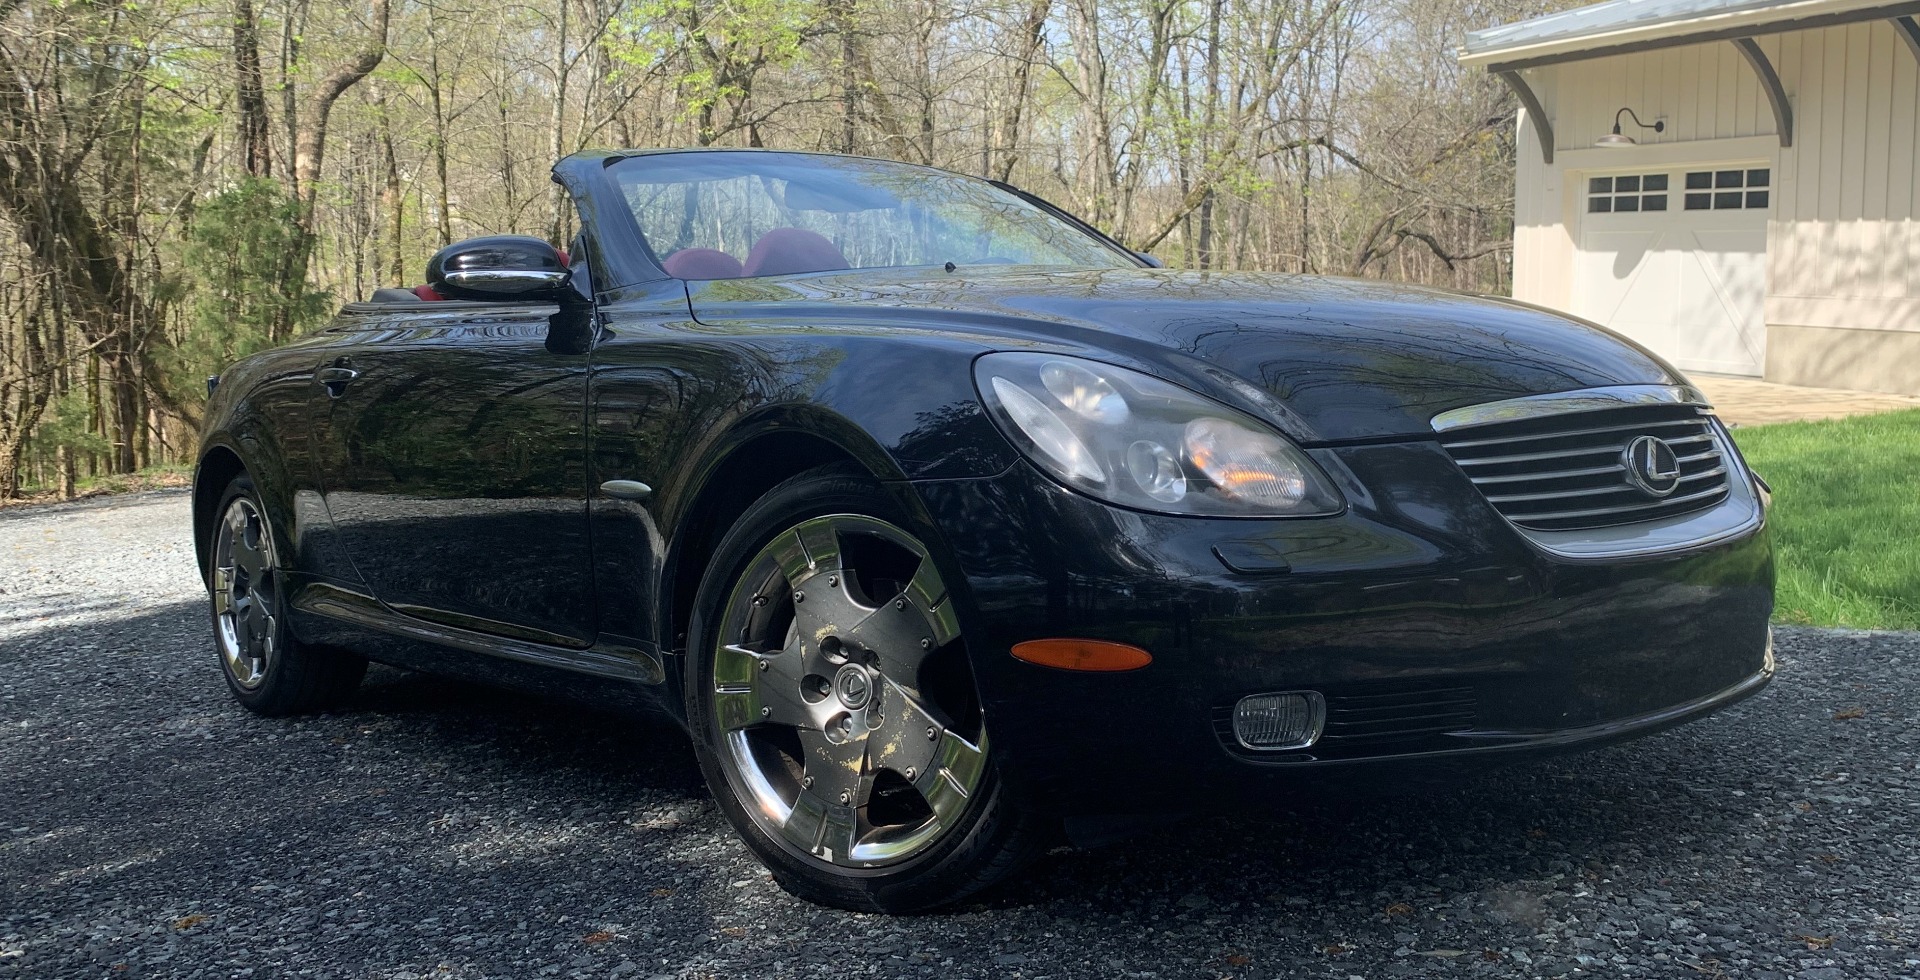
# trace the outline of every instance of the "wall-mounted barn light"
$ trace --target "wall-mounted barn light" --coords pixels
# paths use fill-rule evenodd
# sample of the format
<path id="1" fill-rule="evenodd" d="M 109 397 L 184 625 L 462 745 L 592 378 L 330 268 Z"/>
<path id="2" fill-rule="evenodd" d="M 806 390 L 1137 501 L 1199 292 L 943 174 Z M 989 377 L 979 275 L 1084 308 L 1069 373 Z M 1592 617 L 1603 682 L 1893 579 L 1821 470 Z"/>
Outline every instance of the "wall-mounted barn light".
<path id="1" fill-rule="evenodd" d="M 1641 121 L 1630 107 L 1622 107 L 1616 114 L 1611 134 L 1602 137 L 1595 141 L 1594 146 L 1601 148 L 1629 148 L 1637 145 L 1636 140 L 1621 133 L 1621 115 L 1630 116 L 1634 124 L 1646 129 L 1651 129 L 1658 133 L 1664 132 L 1664 121 L 1658 120 L 1649 125 Z"/>

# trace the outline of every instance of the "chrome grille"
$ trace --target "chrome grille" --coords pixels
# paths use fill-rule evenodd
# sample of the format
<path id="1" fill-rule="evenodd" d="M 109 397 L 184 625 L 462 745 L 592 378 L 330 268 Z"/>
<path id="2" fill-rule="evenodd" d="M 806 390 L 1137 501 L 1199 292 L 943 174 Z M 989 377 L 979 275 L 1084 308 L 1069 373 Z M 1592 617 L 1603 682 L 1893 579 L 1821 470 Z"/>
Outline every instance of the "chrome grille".
<path id="1" fill-rule="evenodd" d="M 1728 495 L 1728 464 L 1709 409 L 1699 404 L 1671 403 L 1628 405 L 1455 427 L 1441 432 L 1441 443 L 1493 506 L 1517 526 L 1542 531 L 1580 530 L 1649 521 L 1711 507 Z M 1625 457 L 1629 445 L 1642 434 L 1658 437 L 1673 449 L 1681 466 L 1678 486 L 1668 496 L 1658 497 L 1630 483 Z"/>

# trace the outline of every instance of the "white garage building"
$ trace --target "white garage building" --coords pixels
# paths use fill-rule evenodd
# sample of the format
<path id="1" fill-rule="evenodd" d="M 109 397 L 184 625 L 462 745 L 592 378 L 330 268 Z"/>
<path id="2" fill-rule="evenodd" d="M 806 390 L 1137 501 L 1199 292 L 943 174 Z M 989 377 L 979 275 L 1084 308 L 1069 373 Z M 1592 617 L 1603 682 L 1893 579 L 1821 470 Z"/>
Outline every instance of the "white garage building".
<path id="1" fill-rule="evenodd" d="M 1760 376 L 1772 381 L 1920 394 L 1920 68 L 1920 2 L 1872 3 L 1855 0 L 1612 0 L 1471 34 L 1460 60 L 1500 76 L 1522 100 L 1515 208 L 1514 296 L 1603 323 L 1659 352 L 1684 370 Z"/>

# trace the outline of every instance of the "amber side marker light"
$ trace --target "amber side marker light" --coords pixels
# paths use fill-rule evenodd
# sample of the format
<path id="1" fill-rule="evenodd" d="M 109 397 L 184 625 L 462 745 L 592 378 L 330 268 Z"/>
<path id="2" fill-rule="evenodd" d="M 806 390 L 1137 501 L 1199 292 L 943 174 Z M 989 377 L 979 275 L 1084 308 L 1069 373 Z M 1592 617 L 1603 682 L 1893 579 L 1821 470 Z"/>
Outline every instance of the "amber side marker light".
<path id="1" fill-rule="evenodd" d="M 1065 670 L 1103 672 L 1131 671 L 1146 666 L 1152 661 L 1152 655 L 1143 649 L 1120 643 L 1083 639 L 1045 639 L 1019 643 L 1013 646 L 1012 653 L 1015 658 L 1032 663 Z"/>

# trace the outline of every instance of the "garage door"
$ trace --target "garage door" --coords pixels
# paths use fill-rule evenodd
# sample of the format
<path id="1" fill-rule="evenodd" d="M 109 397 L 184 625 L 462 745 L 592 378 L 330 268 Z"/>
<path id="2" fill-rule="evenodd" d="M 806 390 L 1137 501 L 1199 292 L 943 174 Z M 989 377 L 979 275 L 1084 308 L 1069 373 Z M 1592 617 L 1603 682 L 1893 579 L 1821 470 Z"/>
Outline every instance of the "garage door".
<path id="1" fill-rule="evenodd" d="M 1759 376 L 1764 360 L 1764 300 L 1766 281 L 1766 224 L 1771 194 L 1771 171 L 1762 166 L 1723 167 L 1576 175 L 1585 189 L 1574 261 L 1573 313 L 1604 325 L 1652 349 L 1682 369 Z"/>

